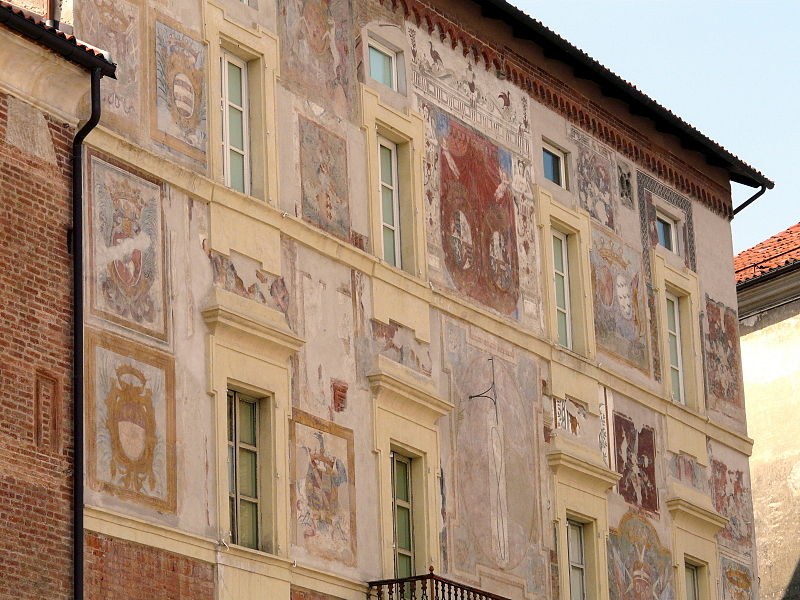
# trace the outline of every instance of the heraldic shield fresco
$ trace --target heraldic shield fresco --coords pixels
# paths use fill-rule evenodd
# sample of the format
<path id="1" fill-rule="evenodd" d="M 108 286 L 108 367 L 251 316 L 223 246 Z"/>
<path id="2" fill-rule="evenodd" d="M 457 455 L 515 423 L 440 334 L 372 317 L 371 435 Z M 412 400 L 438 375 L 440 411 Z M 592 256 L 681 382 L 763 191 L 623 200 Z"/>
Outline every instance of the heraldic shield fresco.
<path id="1" fill-rule="evenodd" d="M 351 566 L 356 564 L 356 530 L 353 431 L 294 408 L 290 431 L 290 441 L 292 452 L 291 503 L 295 512 L 292 536 L 295 544 L 311 554 L 327 560 L 340 562 Z"/>
<path id="2" fill-rule="evenodd" d="M 720 556 L 720 567 L 722 582 L 723 600 L 753 600 L 754 587 L 753 576 L 750 568 L 724 556 Z"/>
<path id="3" fill-rule="evenodd" d="M 91 308 L 94 313 L 106 319 L 161 340 L 166 340 L 166 296 L 162 210 L 162 186 L 152 180 L 141 177 L 128 170 L 104 160 L 95 154 L 89 154 L 89 197 L 90 286 Z"/>
<path id="4" fill-rule="evenodd" d="M 151 132 L 154 138 L 197 161 L 205 161 L 207 139 L 205 78 L 206 60 L 206 50 L 204 45 L 166 23 L 164 17 L 159 16 L 154 25 L 155 37 L 155 110 L 152 114 Z"/>
<path id="5" fill-rule="evenodd" d="M 594 294 L 595 328 L 598 345 L 622 360 L 632 364 L 644 372 L 649 372 L 646 332 L 644 284 L 641 266 L 641 255 L 614 236 L 595 229 L 592 233 L 593 244 L 590 256 Z"/>
<path id="6" fill-rule="evenodd" d="M 431 108 L 435 121 L 435 132 L 439 146 L 441 244 L 443 249 L 446 268 L 453 285 L 462 293 L 506 315 L 516 313 L 519 290 L 516 231 L 512 191 L 513 161 L 510 153 L 494 144 L 467 126 L 438 109 Z"/>
<path id="7" fill-rule="evenodd" d="M 628 512 L 623 516 L 617 529 L 611 530 L 608 539 L 608 558 L 609 596 L 610 600 L 674 600 L 673 571 L 671 556 L 669 550 L 661 545 L 657 532 L 649 521 L 633 512 Z"/>
<path id="8" fill-rule="evenodd" d="M 174 361 L 171 357 L 107 333 L 89 331 L 87 335 L 87 365 L 91 384 L 87 388 L 87 462 L 90 487 L 163 511 L 174 512 L 176 507 Z"/>

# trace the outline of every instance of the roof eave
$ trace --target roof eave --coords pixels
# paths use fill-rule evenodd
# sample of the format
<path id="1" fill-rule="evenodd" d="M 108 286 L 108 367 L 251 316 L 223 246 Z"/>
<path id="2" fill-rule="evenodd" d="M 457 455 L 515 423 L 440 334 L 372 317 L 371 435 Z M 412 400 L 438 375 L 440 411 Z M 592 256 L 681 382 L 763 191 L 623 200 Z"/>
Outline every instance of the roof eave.
<path id="1" fill-rule="evenodd" d="M 510 25 L 515 36 L 522 39 L 529 39 L 542 47 L 546 57 L 560 60 L 572 66 L 576 77 L 595 80 L 600 84 L 601 92 L 607 96 L 617 98 L 627 103 L 632 114 L 647 117 L 654 121 L 658 130 L 678 137 L 683 147 L 703 154 L 710 165 L 728 170 L 730 180 L 747 186 L 773 188 L 774 182 L 666 109 L 635 87 L 571 44 L 505 0 L 472 0 L 481 6 L 483 16 L 504 20 Z"/>

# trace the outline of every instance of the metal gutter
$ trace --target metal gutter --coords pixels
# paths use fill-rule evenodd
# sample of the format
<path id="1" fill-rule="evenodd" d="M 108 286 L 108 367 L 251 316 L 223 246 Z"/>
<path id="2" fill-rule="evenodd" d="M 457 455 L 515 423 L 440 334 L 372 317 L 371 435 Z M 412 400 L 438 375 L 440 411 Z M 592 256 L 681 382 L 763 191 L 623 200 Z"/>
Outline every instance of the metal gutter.
<path id="1" fill-rule="evenodd" d="M 731 181 L 753 187 L 774 188 L 774 182 L 699 131 L 694 127 L 648 96 L 636 87 L 542 24 L 505 0 L 472 0 L 481 7 L 483 17 L 503 20 L 511 27 L 514 36 L 532 41 L 543 48 L 546 58 L 559 60 L 571 66 L 576 77 L 596 81 L 604 95 L 619 99 L 628 104 L 631 113 L 652 119 L 659 131 L 677 136 L 683 147 L 703 154 L 710 165 L 726 169 Z"/>
<path id="2" fill-rule="evenodd" d="M 736 284 L 737 293 L 741 291 L 787 274 L 792 272 L 800 268 L 800 259 L 789 264 L 777 267 L 763 274 L 746 280 Z"/>

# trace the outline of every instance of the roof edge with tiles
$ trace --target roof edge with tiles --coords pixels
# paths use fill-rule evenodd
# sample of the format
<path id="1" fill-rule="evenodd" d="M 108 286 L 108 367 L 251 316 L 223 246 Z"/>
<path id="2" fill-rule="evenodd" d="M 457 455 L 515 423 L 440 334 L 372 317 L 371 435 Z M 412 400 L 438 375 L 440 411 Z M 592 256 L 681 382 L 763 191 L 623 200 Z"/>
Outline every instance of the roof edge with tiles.
<path id="1" fill-rule="evenodd" d="M 35 42 L 44 46 L 64 58 L 89 70 L 99 69 L 103 76 L 115 78 L 116 65 L 111 61 L 108 53 L 104 51 L 79 40 L 75 37 L 47 24 L 38 16 L 18 8 L 7 2 L 0 0 L 0 23 Z"/>
<path id="2" fill-rule="evenodd" d="M 800 223 L 797 223 L 752 247 L 737 254 L 734 260 L 734 265 L 737 287 L 759 280 L 767 276 L 774 276 L 781 273 L 790 268 L 796 268 L 800 262 Z"/>

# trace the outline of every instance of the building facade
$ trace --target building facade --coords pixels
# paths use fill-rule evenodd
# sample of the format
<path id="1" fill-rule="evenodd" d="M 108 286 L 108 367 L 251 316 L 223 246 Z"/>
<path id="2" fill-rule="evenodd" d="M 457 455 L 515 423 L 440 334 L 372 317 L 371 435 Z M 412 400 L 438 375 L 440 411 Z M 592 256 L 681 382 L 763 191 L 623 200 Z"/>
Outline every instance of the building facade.
<path id="1" fill-rule="evenodd" d="M 81 0 L 61 6 L 77 37 L 110 51 L 118 65 L 118 81 L 104 83 L 102 124 L 88 137 L 85 165 L 86 597 L 362 599 L 370 582 L 433 572 L 462 586 L 428 578 L 426 592 L 462 597 L 472 588 L 511 599 L 755 599 L 757 574 L 736 313 L 732 265 L 730 180 L 771 188 L 767 179 L 544 27 L 502 1 L 402 0 Z M 421 595 L 421 586 L 371 586 L 386 597 Z"/>
<path id="2" fill-rule="evenodd" d="M 800 348 L 800 224 L 796 224 L 736 256 L 735 260 L 742 355 L 749 435 L 755 440 L 751 462 L 755 527 L 762 600 L 792 600 L 800 597 L 800 551 L 793 535 L 788 534 L 800 517 L 798 478 L 800 474 L 800 448 L 797 443 L 798 429 L 796 422 L 771 418 L 778 409 L 791 414 L 800 400 L 800 371 L 794 358 Z"/>

